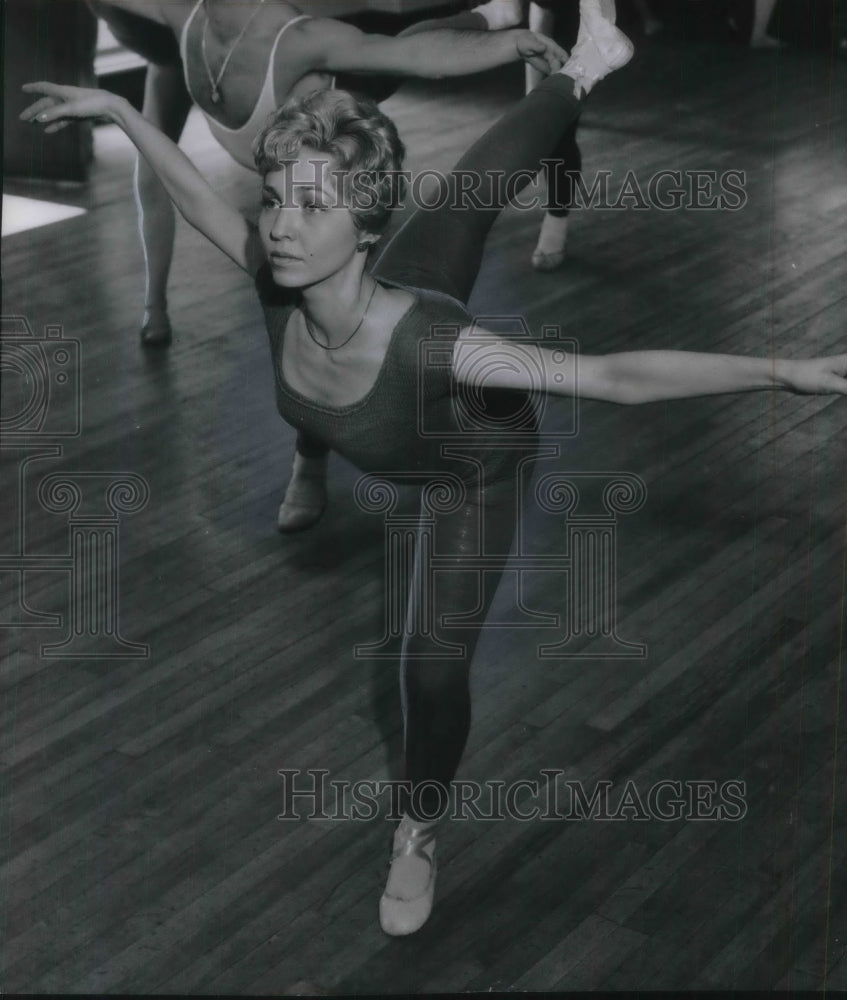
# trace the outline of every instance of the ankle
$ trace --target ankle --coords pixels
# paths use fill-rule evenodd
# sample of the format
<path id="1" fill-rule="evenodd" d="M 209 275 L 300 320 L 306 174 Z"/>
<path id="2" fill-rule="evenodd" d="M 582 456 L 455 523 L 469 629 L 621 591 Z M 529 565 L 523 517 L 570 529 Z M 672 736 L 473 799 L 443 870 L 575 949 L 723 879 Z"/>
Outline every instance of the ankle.
<path id="1" fill-rule="evenodd" d="M 595 84 L 616 70 L 627 64 L 633 55 L 633 46 L 629 39 L 606 19 L 600 17 L 590 22 L 583 20 L 580 25 L 580 38 L 572 51 L 569 59 L 558 72 L 573 80 L 574 96 L 580 99 L 589 93 Z"/>
<path id="2" fill-rule="evenodd" d="M 147 347 L 168 347 L 172 340 L 172 330 L 166 305 L 145 306 L 140 336 L 142 344 Z"/>
<path id="3" fill-rule="evenodd" d="M 317 478 L 325 479 L 327 468 L 328 455 L 324 454 L 319 456 L 305 456 L 299 452 L 295 451 L 292 467 L 292 474 L 294 477 Z"/>
<path id="4" fill-rule="evenodd" d="M 614 25 L 616 22 L 616 4 L 615 0 L 579 0 L 580 22 L 586 21 L 591 22 L 597 20 L 602 20 Z"/>

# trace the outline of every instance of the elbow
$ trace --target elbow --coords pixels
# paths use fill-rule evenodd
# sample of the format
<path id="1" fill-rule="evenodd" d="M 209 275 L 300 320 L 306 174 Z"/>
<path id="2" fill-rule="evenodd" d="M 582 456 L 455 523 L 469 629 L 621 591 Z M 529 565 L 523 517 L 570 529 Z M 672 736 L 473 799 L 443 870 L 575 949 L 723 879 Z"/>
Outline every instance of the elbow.
<path id="1" fill-rule="evenodd" d="M 605 398 L 609 401 L 621 405 L 632 406 L 652 402 L 657 398 L 642 380 L 629 377 L 614 377 L 609 381 Z"/>
<path id="2" fill-rule="evenodd" d="M 636 405 L 651 401 L 651 394 L 643 378 L 628 370 L 615 355 L 582 358 L 579 362 L 578 393 L 588 398 L 592 398 L 621 405 Z"/>

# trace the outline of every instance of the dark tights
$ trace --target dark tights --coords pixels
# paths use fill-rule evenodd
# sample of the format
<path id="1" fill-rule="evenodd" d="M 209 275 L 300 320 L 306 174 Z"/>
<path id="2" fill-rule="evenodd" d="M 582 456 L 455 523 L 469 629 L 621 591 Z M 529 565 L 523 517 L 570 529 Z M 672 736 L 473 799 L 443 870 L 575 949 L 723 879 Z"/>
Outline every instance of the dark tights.
<path id="1" fill-rule="evenodd" d="M 431 579 L 424 578 L 419 545 L 413 574 L 401 668 L 405 726 L 406 776 L 414 788 L 424 782 L 436 784 L 408 803 L 406 808 L 420 819 L 430 818 L 443 806 L 466 743 L 470 724 L 469 672 L 471 660 L 515 533 L 521 487 L 527 481 L 536 447 L 535 431 L 529 430 L 519 448 L 461 446 L 473 458 L 456 464 L 466 471 L 467 499 L 456 512 L 435 514 L 435 550 L 450 563 L 446 571 L 439 569 Z M 480 268 L 487 233 L 504 206 L 501 186 L 490 175 L 496 171 L 522 178 L 514 193 L 535 173 L 579 115 L 582 103 L 573 96 L 573 80 L 558 73 L 545 80 L 491 128 L 462 158 L 449 178 L 451 192 L 457 192 L 459 172 L 477 174 L 483 181 L 476 191 L 478 202 L 471 207 L 458 195 L 436 210 L 417 210 L 388 244 L 373 269 L 374 275 L 407 286 L 441 292 L 467 304 Z M 433 639 L 416 625 L 422 620 L 421 593 L 432 593 L 435 631 L 442 641 L 463 647 L 459 656 L 433 655 Z M 482 569 L 468 568 L 467 559 L 484 554 L 491 561 Z M 439 628 L 444 616 L 465 614 L 469 620 Z"/>
<path id="2" fill-rule="evenodd" d="M 487 482 L 484 470 L 468 487 L 468 500 L 456 513 L 436 515 L 436 551 L 447 554 L 457 571 L 436 572 L 432 587 L 436 625 L 443 615 L 474 611 L 471 621 L 439 630 L 443 641 L 464 646 L 461 658 L 419 659 L 418 654 L 432 650 L 431 641 L 412 628 L 404 643 L 401 671 L 405 717 L 406 777 L 413 785 L 434 781 L 442 790 L 431 789 L 420 795 L 418 819 L 426 819 L 436 812 L 456 772 L 468 737 L 471 716 L 469 681 L 471 659 L 515 533 L 520 491 L 528 479 L 536 438 L 528 432 L 525 447 L 513 450 L 504 465 L 502 448 L 497 450 L 497 473 Z M 374 269 L 374 274 L 404 285 L 443 292 L 467 304 L 480 268 L 486 237 L 503 206 L 485 179 L 488 171 L 504 171 L 507 176 L 533 172 L 578 118 L 582 103 L 573 96 L 573 80 L 560 74 L 550 77 L 497 122 L 461 159 L 450 178 L 454 191 L 459 171 L 475 172 L 485 178 L 478 195 L 490 198 L 494 207 L 482 209 L 453 204 L 452 197 L 442 209 L 416 211 L 385 248 Z M 490 569 L 458 571 L 466 559 L 480 554 L 480 537 L 486 556 L 497 556 Z M 416 561 L 409 611 L 410 621 L 417 622 L 420 610 L 415 604 L 422 589 L 421 566 Z"/>

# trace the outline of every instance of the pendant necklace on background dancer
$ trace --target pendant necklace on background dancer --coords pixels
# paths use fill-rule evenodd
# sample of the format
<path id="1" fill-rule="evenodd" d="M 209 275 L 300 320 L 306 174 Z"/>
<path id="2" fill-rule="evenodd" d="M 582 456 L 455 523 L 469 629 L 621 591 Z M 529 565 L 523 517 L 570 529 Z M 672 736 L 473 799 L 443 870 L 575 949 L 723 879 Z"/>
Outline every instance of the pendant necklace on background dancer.
<path id="1" fill-rule="evenodd" d="M 218 105 L 224 100 L 220 90 L 220 84 L 228 66 L 233 54 L 266 0 L 260 0 L 247 20 L 227 52 L 224 58 L 217 76 L 212 73 L 207 54 L 207 37 L 210 20 L 206 4 L 204 0 L 204 12 L 206 16 L 201 39 L 201 55 L 211 88 L 211 99 L 213 104 Z"/>

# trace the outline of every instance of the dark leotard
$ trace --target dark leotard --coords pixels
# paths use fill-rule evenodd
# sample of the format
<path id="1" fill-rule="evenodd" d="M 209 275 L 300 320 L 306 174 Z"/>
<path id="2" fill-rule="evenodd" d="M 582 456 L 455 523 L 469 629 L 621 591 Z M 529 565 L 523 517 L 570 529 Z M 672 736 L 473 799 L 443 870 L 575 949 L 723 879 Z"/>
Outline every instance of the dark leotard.
<path id="1" fill-rule="evenodd" d="M 401 473 L 452 471 L 466 481 L 477 479 L 476 466 L 443 457 L 442 443 L 457 440 L 470 418 L 475 422 L 474 451 L 485 467 L 485 482 L 490 484 L 514 473 L 513 456 L 495 444 L 485 448 L 485 428 L 479 423 L 487 414 L 496 430 L 510 414 L 526 415 L 521 425 L 530 440 L 536 429 L 526 393 L 504 390 L 487 390 L 484 407 L 476 406 L 468 413 L 466 396 L 457 386 L 451 374 L 450 355 L 457 331 L 472 321 L 463 304 L 443 292 L 407 287 L 380 278 L 382 284 L 400 287 L 414 295 L 414 302 L 393 330 L 380 372 L 371 388 L 360 400 L 345 406 L 331 406 L 311 401 L 287 384 L 281 367 L 286 325 L 300 298 L 299 293 L 274 286 L 267 264 L 259 272 L 256 282 L 268 329 L 275 376 L 277 406 L 282 417 L 299 431 L 305 431 L 367 473 L 379 473 L 389 479 Z M 440 350 L 425 351 L 425 340 L 429 342 Z"/>

